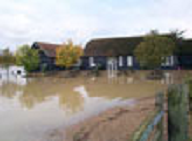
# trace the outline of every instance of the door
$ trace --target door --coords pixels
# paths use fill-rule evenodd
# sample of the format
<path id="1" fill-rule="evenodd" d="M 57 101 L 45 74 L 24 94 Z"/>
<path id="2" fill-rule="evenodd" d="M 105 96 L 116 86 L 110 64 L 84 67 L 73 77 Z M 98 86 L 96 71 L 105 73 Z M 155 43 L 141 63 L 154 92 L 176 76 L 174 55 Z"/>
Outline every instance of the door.
<path id="1" fill-rule="evenodd" d="M 115 77 L 117 73 L 117 58 L 113 57 L 111 57 L 107 59 L 107 64 L 108 76 L 111 77 Z"/>

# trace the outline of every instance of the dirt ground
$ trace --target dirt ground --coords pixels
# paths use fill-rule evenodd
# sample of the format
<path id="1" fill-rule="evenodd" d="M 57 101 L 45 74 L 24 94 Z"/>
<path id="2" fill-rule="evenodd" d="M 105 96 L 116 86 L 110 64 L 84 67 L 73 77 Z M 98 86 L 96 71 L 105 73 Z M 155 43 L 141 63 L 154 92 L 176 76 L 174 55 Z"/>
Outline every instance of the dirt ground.
<path id="1" fill-rule="evenodd" d="M 90 118 L 67 129 L 65 133 L 65 140 L 63 141 L 128 141 L 133 133 L 146 118 L 147 117 L 149 113 L 153 111 L 155 107 L 155 102 L 154 98 L 150 97 L 152 98 L 147 98 L 139 99 L 134 106 L 122 107 L 117 107 L 106 111 L 95 117 Z"/>

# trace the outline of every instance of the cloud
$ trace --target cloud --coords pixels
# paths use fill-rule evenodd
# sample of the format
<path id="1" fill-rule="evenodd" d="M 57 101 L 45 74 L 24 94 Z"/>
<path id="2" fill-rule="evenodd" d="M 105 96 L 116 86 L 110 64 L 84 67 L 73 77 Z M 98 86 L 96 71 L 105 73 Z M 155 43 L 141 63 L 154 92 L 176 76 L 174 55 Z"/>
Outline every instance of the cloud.
<path id="1" fill-rule="evenodd" d="M 122 0 L 121 2 L 113 0 L 83 0 L 79 1 L 75 0 L 33 0 L 12 0 L 6 1 L 0 0 L 1 3 L 0 8 L 0 49 L 6 46 L 10 46 L 12 49 L 16 49 L 16 46 L 26 43 L 31 43 L 35 41 L 43 41 L 57 43 L 61 43 L 70 38 L 74 39 L 76 42 L 85 44 L 85 43 L 92 38 L 122 36 L 128 36 L 144 34 L 152 29 L 157 29 L 163 32 L 167 32 L 173 29 L 187 30 L 186 37 L 192 36 L 192 29 L 190 25 L 192 21 L 191 17 L 192 13 L 191 7 L 192 3 L 190 0 L 148 0 L 144 1 L 140 0 Z"/>

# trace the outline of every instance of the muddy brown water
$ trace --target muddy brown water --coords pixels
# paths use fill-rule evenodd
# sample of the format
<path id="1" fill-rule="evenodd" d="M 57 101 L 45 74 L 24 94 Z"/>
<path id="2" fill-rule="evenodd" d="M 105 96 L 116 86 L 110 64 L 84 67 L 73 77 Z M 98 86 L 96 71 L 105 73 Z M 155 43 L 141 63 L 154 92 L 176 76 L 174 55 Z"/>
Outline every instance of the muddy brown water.
<path id="1" fill-rule="evenodd" d="M 145 80 L 143 76 L 139 73 L 128 77 L 109 78 L 105 77 L 97 78 L 92 77 L 86 78 L 87 77 L 70 78 L 70 79 L 50 77 L 40 78 L 33 78 L 27 79 L 17 75 L 6 75 L 5 73 L 1 75 L 0 82 L 0 141 L 47 141 L 51 140 L 58 141 L 62 140 L 63 134 L 59 134 L 55 131 L 62 130 L 78 122 L 95 115 L 110 108 L 121 105 L 127 105 L 134 104 L 135 99 L 143 97 L 154 96 L 155 93 L 166 88 L 169 83 L 174 83 L 174 79 L 170 78 L 157 81 L 153 81 Z M 54 135 L 54 139 L 50 138 Z M 58 134 L 55 137 L 54 133 Z"/>

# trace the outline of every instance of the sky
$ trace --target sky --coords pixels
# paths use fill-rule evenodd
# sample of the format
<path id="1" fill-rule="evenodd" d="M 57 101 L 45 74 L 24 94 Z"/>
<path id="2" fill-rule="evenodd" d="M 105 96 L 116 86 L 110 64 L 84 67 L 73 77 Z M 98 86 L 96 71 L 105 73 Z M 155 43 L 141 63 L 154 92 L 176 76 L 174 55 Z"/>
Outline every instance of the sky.
<path id="1" fill-rule="evenodd" d="M 71 38 L 75 43 L 84 45 L 90 40 L 94 38 L 117 37 L 122 37 L 144 35 L 150 31 L 155 29 L 162 33 L 168 32 L 176 29 L 185 31 L 184 37 L 188 38 L 192 37 L 192 0 L 0 0 L 0 49 L 10 47 L 13 51 L 19 46 L 25 44 L 31 44 L 36 41 L 39 41 L 60 44 Z"/>

